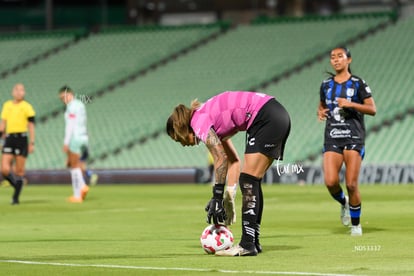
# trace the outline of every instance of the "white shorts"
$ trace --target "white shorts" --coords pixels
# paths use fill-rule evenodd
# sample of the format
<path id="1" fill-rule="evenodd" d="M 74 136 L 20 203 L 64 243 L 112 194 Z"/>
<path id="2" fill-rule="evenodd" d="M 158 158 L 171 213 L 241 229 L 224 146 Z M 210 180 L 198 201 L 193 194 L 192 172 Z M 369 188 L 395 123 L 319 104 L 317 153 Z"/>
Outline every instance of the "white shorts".
<path id="1" fill-rule="evenodd" d="M 81 155 L 82 151 L 82 149 L 88 146 L 88 137 L 86 136 L 79 136 L 77 137 L 73 137 L 70 142 L 69 145 L 69 150 L 73 153 L 75 153 Z"/>

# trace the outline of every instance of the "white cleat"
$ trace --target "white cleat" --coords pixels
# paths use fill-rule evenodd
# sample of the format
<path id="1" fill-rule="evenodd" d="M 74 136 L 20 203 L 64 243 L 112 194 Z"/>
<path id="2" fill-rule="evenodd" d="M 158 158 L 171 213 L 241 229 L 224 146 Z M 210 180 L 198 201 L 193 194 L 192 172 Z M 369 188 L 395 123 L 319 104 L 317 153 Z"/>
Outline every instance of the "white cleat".
<path id="1" fill-rule="evenodd" d="M 350 215 L 349 204 L 349 200 L 348 196 L 345 196 L 346 202 L 344 206 L 341 206 L 341 221 L 344 226 L 349 226 L 351 221 Z"/>
<path id="2" fill-rule="evenodd" d="M 217 256 L 256 256 L 258 253 L 256 249 L 250 250 L 245 249 L 239 245 L 236 245 L 226 250 L 217 251 L 215 254 Z"/>
<path id="3" fill-rule="evenodd" d="M 351 231 L 350 229 L 351 236 L 362 236 L 362 228 L 360 224 L 356 225 L 353 225 L 350 227 Z"/>

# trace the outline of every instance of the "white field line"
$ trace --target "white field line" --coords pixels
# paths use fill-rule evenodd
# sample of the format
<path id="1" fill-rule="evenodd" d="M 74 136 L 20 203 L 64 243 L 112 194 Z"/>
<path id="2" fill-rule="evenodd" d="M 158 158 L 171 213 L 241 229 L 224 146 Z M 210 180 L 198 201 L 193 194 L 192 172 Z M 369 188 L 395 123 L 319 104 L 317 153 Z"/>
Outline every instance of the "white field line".
<path id="1" fill-rule="evenodd" d="M 32 265 L 64 266 L 73 267 L 85 267 L 108 268 L 130 269 L 141 270 L 149 270 L 172 271 L 178 271 L 211 272 L 216 272 L 234 274 L 242 273 L 251 274 L 257 274 L 280 275 L 291 275 L 314 276 L 355 276 L 350 274 L 336 274 L 328 273 L 306 272 L 301 272 L 267 271 L 240 271 L 236 270 L 214 269 L 175 267 L 158 267 L 136 266 L 117 265 L 103 264 L 80 264 L 68 263 L 46 262 L 27 261 L 21 260 L 0 260 L 0 263 L 10 263 Z"/>

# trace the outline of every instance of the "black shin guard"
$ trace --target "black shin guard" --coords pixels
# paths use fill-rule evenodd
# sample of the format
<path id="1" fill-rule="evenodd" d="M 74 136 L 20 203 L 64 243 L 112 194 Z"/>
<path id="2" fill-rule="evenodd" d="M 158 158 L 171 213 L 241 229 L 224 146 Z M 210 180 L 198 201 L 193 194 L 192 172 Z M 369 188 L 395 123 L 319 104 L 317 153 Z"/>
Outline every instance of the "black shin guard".
<path id="1" fill-rule="evenodd" d="M 239 179 L 240 187 L 242 194 L 242 237 L 240 242 L 240 246 L 248 250 L 251 250 L 255 248 L 255 242 L 256 232 L 258 228 L 258 218 L 262 219 L 261 218 L 260 209 L 261 204 L 260 191 L 260 182 L 261 180 L 249 174 L 241 173 Z"/>

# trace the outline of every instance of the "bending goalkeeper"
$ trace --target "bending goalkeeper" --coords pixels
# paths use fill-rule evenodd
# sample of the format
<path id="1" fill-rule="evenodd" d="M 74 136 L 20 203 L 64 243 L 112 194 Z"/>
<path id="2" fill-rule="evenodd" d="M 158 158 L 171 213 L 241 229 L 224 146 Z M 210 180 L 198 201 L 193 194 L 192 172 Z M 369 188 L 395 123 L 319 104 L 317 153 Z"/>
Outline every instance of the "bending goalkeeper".
<path id="1" fill-rule="evenodd" d="M 290 117 L 285 109 L 274 97 L 261 93 L 242 91 L 227 91 L 212 97 L 203 104 L 196 100 L 192 101 L 191 108 L 181 104 L 174 108 L 172 115 L 168 118 L 166 128 L 168 135 L 183 146 L 191 146 L 198 145 L 200 141 L 204 142 L 214 159 L 215 179 L 216 183 L 213 187 L 213 195 L 206 207 L 208 223 L 229 225 L 235 221 L 234 199 L 236 192 L 236 182 L 238 181 L 242 194 L 242 236 L 239 244 L 227 250 L 217 252 L 216 255 L 225 256 L 254 256 L 263 251 L 259 241 L 263 204 L 263 197 L 261 185 L 261 181 L 265 173 L 275 159 L 283 160 L 284 147 L 290 131 Z M 240 131 L 246 131 L 246 143 L 243 168 L 240 174 L 240 160 L 230 138 Z M 227 189 L 224 188 L 227 179 Z"/>

